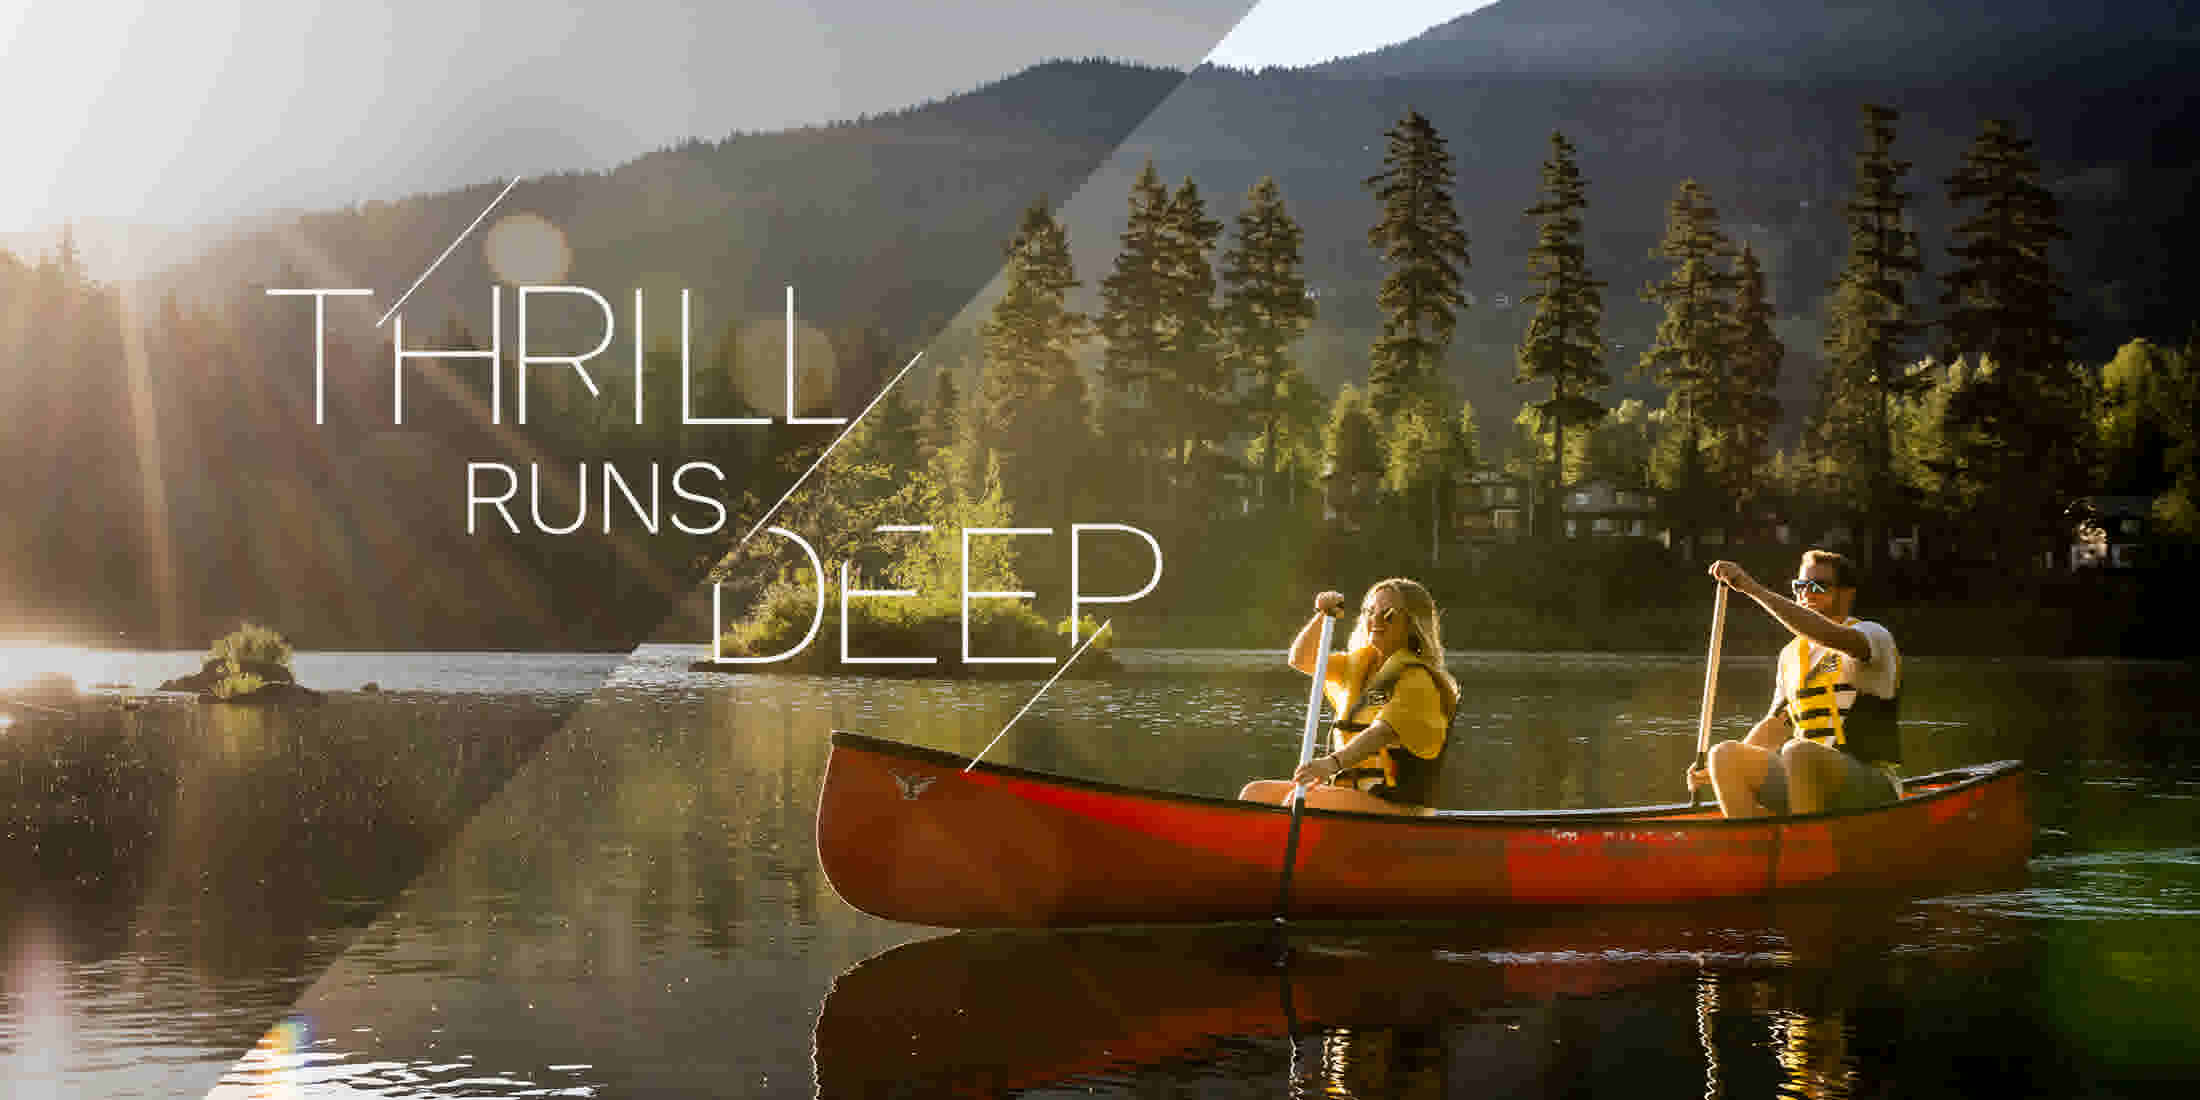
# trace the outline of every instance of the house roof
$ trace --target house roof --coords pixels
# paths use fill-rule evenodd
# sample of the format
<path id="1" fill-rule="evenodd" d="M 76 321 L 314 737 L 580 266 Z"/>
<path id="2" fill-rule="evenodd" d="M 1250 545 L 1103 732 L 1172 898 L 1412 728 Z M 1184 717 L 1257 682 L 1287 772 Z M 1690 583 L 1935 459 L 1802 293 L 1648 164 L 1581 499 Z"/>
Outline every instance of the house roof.
<path id="1" fill-rule="evenodd" d="M 2139 495 L 2094 495 L 2080 498 L 2075 504 L 2088 508 L 2096 518 L 2144 518 L 2151 515 L 2154 497 Z"/>

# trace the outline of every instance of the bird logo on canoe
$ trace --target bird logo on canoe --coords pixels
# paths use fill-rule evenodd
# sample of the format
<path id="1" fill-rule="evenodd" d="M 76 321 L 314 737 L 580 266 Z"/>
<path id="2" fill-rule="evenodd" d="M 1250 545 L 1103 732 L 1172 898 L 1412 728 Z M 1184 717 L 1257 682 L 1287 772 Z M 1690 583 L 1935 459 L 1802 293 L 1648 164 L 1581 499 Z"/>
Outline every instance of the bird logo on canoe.
<path id="1" fill-rule="evenodd" d="M 936 781 L 937 776 L 912 775 L 890 771 L 889 773 L 898 785 L 905 800 L 915 800 Z"/>

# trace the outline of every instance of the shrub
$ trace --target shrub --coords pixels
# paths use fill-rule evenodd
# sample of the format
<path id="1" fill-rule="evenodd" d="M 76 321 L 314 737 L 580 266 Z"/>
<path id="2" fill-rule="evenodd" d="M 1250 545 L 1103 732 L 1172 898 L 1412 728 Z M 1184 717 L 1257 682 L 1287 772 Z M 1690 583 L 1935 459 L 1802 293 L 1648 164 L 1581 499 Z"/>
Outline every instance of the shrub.
<path id="1" fill-rule="evenodd" d="M 243 662 L 256 662 L 290 669 L 293 650 L 289 643 L 275 630 L 247 622 L 235 631 L 213 643 L 209 653 L 209 658 L 224 661 L 233 676 L 241 672 Z"/>
<path id="2" fill-rule="evenodd" d="M 1104 633 L 1100 632 L 1101 622 L 1088 613 L 1080 617 L 1078 625 L 1078 635 L 1081 640 L 1089 640 L 1092 649 L 1105 651 L 1113 648 L 1115 641 L 1115 630 L 1111 627 Z M 1055 633 L 1066 638 L 1071 632 L 1071 620 L 1066 616 L 1055 626 Z"/>
<path id="3" fill-rule="evenodd" d="M 226 700 L 250 694 L 265 686 L 265 681 L 259 676 L 253 673 L 236 671 L 233 666 L 230 674 L 213 685 L 211 692 L 216 698 Z"/>

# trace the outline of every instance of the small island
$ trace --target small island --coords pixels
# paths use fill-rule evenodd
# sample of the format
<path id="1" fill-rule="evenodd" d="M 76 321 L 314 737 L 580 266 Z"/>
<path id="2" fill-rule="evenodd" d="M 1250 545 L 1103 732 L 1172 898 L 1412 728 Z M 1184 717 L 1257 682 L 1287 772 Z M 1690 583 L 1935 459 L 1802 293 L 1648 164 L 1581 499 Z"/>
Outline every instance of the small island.
<path id="1" fill-rule="evenodd" d="M 324 694 L 297 683 L 291 667 L 292 647 L 277 631 L 247 622 L 237 630 L 214 642 L 199 673 L 165 681 L 158 690 L 196 693 L 201 703 L 318 703 L 324 701 Z"/>

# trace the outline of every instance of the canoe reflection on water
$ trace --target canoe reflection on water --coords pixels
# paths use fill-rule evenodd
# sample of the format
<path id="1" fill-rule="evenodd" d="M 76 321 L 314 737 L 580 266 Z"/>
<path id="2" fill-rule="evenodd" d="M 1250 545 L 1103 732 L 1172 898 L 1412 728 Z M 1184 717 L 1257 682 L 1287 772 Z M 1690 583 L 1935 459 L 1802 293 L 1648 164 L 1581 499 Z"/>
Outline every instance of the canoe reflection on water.
<path id="1" fill-rule="evenodd" d="M 1976 927 L 1986 917 L 1890 899 L 1510 915 L 1499 922 L 1297 930 L 1280 959 L 1272 935 L 1257 926 L 1133 929 L 1065 933 L 967 932 L 899 946 L 841 974 L 823 1003 L 814 1040 L 819 1097 L 986 1096 L 1072 1084 L 1104 1093 L 1274 1096 L 1287 1080 L 1294 1095 L 1385 1097 L 1630 1092 L 1645 1095 L 1722 1095 L 1738 1072 L 1736 1095 L 1851 1096 L 1870 1074 L 1851 1053 L 1854 1008 L 1899 981 L 1903 967 L 1992 967 L 1996 935 Z"/>

